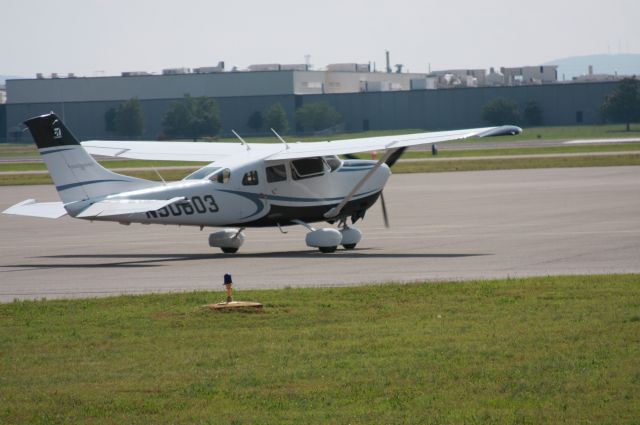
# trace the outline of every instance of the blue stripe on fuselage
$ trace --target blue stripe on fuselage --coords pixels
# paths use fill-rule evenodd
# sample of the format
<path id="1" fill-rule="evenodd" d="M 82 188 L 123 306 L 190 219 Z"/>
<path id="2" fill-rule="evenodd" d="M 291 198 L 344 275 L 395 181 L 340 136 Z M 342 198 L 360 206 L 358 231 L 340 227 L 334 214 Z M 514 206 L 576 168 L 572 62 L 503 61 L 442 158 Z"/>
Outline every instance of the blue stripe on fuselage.
<path id="1" fill-rule="evenodd" d="M 55 187 L 59 191 L 61 191 L 69 189 L 76 187 L 107 182 L 129 182 L 128 180 L 118 179 L 106 179 L 102 180 L 98 180 L 86 181 L 74 183 L 58 186 Z"/>

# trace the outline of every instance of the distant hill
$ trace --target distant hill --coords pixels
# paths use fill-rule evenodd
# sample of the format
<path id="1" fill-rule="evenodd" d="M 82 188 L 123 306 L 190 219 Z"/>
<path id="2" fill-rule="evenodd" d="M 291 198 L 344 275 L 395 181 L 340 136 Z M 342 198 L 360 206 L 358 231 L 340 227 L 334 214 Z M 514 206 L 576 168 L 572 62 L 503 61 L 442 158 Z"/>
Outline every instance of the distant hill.
<path id="1" fill-rule="evenodd" d="M 587 74 L 589 65 L 592 65 L 594 74 L 610 74 L 629 75 L 640 75 L 640 54 L 603 54 L 599 55 L 580 56 L 565 58 L 547 62 L 543 65 L 558 65 L 558 79 L 562 80 L 564 74 L 565 79 L 569 80 L 574 77 Z"/>

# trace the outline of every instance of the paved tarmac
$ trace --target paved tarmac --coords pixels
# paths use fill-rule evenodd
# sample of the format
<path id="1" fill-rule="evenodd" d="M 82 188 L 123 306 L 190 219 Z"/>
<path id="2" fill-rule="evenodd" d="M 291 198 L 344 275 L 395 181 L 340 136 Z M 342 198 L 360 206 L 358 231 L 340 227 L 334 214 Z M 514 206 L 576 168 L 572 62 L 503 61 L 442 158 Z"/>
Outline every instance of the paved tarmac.
<path id="1" fill-rule="evenodd" d="M 546 169 L 393 175 L 385 191 L 392 229 L 383 228 L 379 204 L 373 207 L 359 226 L 365 235 L 356 250 L 322 254 L 304 245 L 305 230 L 300 226 L 290 227 L 285 235 L 274 229 L 247 229 L 245 244 L 237 255 L 225 255 L 207 245 L 207 231 L 184 227 L 131 225 L 125 226 L 112 223 L 91 223 L 66 217 L 56 220 L 0 215 L 0 302 L 16 299 L 95 297 L 126 293 L 130 294 L 208 289 L 222 290 L 223 273 L 232 273 L 236 289 L 351 285 L 374 282 L 459 280 L 566 274 L 611 273 L 640 273 L 640 167 L 605 167 L 601 168 Z M 51 186 L 23 186 L 19 187 L 0 187 L 0 210 L 32 196 L 40 201 L 54 201 L 58 199 Z"/>

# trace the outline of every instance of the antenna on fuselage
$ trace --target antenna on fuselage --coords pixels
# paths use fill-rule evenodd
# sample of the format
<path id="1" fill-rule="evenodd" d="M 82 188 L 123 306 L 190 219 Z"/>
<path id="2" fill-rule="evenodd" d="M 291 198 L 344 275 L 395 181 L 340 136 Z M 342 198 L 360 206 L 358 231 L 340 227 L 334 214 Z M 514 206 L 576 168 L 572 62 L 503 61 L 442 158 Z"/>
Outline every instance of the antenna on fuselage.
<path id="1" fill-rule="evenodd" d="M 234 130 L 232 128 L 231 132 L 240 140 L 241 144 L 245 146 L 248 152 L 251 148 L 249 144 Z"/>
<path id="2" fill-rule="evenodd" d="M 285 144 L 287 150 L 288 149 L 290 148 L 286 141 L 272 128 L 270 130 L 272 131 L 281 142 Z"/>

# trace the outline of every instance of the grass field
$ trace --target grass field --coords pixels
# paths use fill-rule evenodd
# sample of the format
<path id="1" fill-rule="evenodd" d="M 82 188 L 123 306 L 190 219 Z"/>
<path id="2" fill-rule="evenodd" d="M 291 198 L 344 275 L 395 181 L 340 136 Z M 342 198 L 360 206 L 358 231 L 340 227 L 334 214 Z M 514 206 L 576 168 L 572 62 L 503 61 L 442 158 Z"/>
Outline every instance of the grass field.
<path id="1" fill-rule="evenodd" d="M 165 161 L 128 160 L 108 160 L 106 161 L 99 161 L 102 166 L 109 169 L 126 168 L 150 168 L 163 167 L 192 167 L 196 169 L 208 164 L 208 162 Z M 47 170 L 46 165 L 42 162 L 13 162 L 9 163 L 0 163 L 0 172 L 19 171 L 42 171 Z"/>
<path id="2" fill-rule="evenodd" d="M 566 423 L 636 424 L 640 415 L 640 275 L 614 275 L 518 279 L 454 283 L 395 285 L 326 289 L 294 289 L 242 292 L 236 298 L 264 302 L 264 314 L 215 313 L 198 307 L 224 298 L 221 293 L 192 293 L 64 301 L 16 302 L 0 306 L 0 423 L 52 424 L 57 423 L 219 423 L 240 424 L 489 423 L 512 424 Z"/>
<path id="3" fill-rule="evenodd" d="M 499 158 L 458 161 L 454 160 L 447 161 L 397 162 L 392 168 L 392 172 L 397 173 L 438 172 L 499 170 L 518 169 L 561 168 L 614 166 L 629 166 L 640 165 L 640 153 L 634 154 L 610 156 L 582 156 L 560 157 L 528 158 Z"/>
<path id="4" fill-rule="evenodd" d="M 619 166 L 629 166 L 640 165 L 640 153 L 632 154 L 608 156 L 582 156 L 560 157 L 530 158 L 504 158 L 469 160 L 460 161 L 452 159 L 448 161 L 423 161 L 419 162 L 401 161 L 396 163 L 391 170 L 395 173 L 440 172 L 497 170 L 516 169 L 557 168 L 582 167 Z M 48 174 L 6 174 L 0 176 L 0 186 L 7 185 L 22 185 L 53 184 Z M 161 170 L 160 173 L 166 181 L 175 181 L 180 180 L 198 167 L 192 169 L 170 170 Z M 123 174 L 155 181 L 160 181 L 159 177 L 153 170 L 145 171 L 127 171 Z"/>
<path id="5" fill-rule="evenodd" d="M 640 151 L 640 143 L 610 143 L 612 144 L 588 145 L 573 145 L 541 147 L 521 147 L 473 149 L 455 150 L 451 150 L 441 149 L 444 145 L 439 149 L 438 158 L 462 158 L 488 156 L 534 155 L 543 154 L 564 154 L 612 152 L 627 152 Z M 431 158 L 433 156 L 430 150 L 413 151 L 409 150 L 404 153 L 402 159 L 423 158 Z M 364 159 L 370 159 L 371 155 L 368 153 L 356 155 Z"/>
<path id="6" fill-rule="evenodd" d="M 640 137 L 640 125 L 636 124 L 631 126 L 631 131 L 626 133 L 624 125 L 618 124 L 614 125 L 591 125 L 569 126 L 553 126 L 524 128 L 522 134 L 510 137 L 511 140 L 530 140 L 534 139 L 551 140 L 580 139 L 609 138 L 619 138 Z M 484 138 L 480 140 L 493 141 L 505 140 L 504 137 L 494 137 L 490 138 Z"/>
<path id="7" fill-rule="evenodd" d="M 501 148 L 460 150 L 440 150 L 437 158 L 452 158 L 490 156 L 524 155 L 547 154 L 616 152 L 640 151 L 640 143 L 621 143 L 619 144 L 589 145 L 576 145 L 541 147 Z M 99 162 L 105 167 L 110 169 L 119 168 L 187 166 L 200 167 L 208 163 L 203 163 L 179 161 L 156 161 L 134 160 L 108 160 Z M 0 172 L 19 171 L 43 171 L 47 169 L 43 162 L 11 162 L 9 163 L 0 163 Z M 402 159 L 423 158 L 432 158 L 431 151 L 408 151 L 403 154 Z M 368 153 L 356 155 L 361 158 L 370 159 L 371 155 Z"/>

